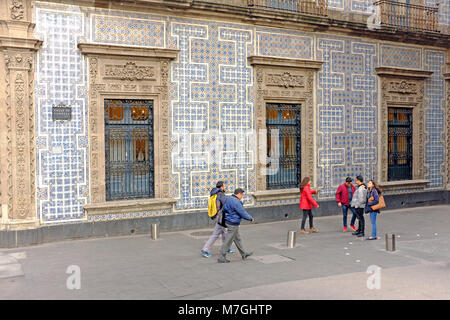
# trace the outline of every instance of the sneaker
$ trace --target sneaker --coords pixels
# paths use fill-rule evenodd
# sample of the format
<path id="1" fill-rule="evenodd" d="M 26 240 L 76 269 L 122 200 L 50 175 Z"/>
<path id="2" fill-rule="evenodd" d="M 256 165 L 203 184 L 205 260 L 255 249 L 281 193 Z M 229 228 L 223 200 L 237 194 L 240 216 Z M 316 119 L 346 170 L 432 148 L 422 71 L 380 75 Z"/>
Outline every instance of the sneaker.
<path id="1" fill-rule="evenodd" d="M 353 225 L 349 226 L 355 231 L 357 231 L 357 228 Z"/>
<path id="2" fill-rule="evenodd" d="M 309 232 L 312 233 L 316 233 L 319 231 L 313 227 L 311 228 L 310 228 Z"/>
<path id="3" fill-rule="evenodd" d="M 301 229 L 300 232 L 302 234 L 309 234 L 309 232 L 304 229 Z"/>
<path id="4" fill-rule="evenodd" d="M 235 249 L 230 249 L 229 248 L 228 253 L 234 253 L 235 251 Z"/>
<path id="5" fill-rule="evenodd" d="M 201 255 L 206 258 L 212 257 L 210 256 L 212 255 L 207 252 L 202 250 L 201 250 Z"/>
<path id="6" fill-rule="evenodd" d="M 252 252 L 248 252 L 250 253 L 245 253 L 242 257 L 243 260 L 245 260 L 245 259 L 253 254 Z"/>
<path id="7" fill-rule="evenodd" d="M 225 260 L 218 259 L 218 261 L 217 259 L 218 263 L 230 263 L 230 260 L 224 259 Z"/>
<path id="8" fill-rule="evenodd" d="M 347 227 L 344 227 L 342 230 L 342 232 L 346 232 L 347 231 Z"/>

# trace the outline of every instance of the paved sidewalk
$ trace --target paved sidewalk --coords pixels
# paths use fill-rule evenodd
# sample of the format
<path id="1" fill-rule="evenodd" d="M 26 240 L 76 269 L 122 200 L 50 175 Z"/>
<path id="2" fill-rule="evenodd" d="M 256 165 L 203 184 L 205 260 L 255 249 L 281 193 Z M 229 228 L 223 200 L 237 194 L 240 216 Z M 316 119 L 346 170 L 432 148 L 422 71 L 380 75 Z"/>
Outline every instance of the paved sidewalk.
<path id="1" fill-rule="evenodd" d="M 16 249 L 0 250 L 0 299 L 450 299 L 450 206 L 436 206 L 382 212 L 378 217 L 378 235 L 382 237 L 386 233 L 395 233 L 397 237 L 397 252 L 386 252 L 384 239 L 369 241 L 341 232 L 342 216 L 319 217 L 314 219 L 315 226 L 320 232 L 316 234 L 304 235 L 297 234 L 297 248 L 289 249 L 285 246 L 287 231 L 299 229 L 299 221 L 287 221 L 252 225 L 244 223 L 240 230 L 244 246 L 255 255 L 243 262 L 237 253 L 229 255 L 231 264 L 217 264 L 217 256 L 221 240 L 210 250 L 213 256 L 207 260 L 200 255 L 200 250 L 213 229 L 192 230 L 180 232 L 162 233 L 160 240 L 152 241 L 149 235 L 69 241 Z M 79 266 L 81 273 L 81 289 L 68 290 L 66 283 L 71 274 L 66 273 L 69 266 Z M 380 289 L 367 289 L 367 279 L 373 275 L 366 273 L 368 266 L 380 266 Z M 366 235 L 370 234 L 371 227 L 370 220 L 366 214 Z"/>

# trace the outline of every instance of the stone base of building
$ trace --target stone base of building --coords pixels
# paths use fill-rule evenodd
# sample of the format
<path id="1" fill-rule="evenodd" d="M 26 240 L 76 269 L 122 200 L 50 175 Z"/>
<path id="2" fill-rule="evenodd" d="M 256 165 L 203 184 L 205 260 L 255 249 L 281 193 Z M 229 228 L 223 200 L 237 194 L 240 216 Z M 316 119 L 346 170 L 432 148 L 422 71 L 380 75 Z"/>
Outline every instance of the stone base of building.
<path id="1" fill-rule="evenodd" d="M 151 224 L 160 223 L 160 231 L 177 231 L 208 227 L 214 225 L 205 212 L 198 212 L 184 213 L 151 217 L 108 221 L 84 222 L 47 225 L 43 225 L 35 229 L 21 230 L 0 230 L 0 248 L 13 248 L 67 240 L 116 236 L 151 234 Z M 385 210 L 390 210 L 423 206 L 450 204 L 450 191 L 445 190 L 386 195 L 385 199 L 388 206 Z M 248 212 L 253 215 L 258 223 L 300 219 L 302 212 L 296 204 L 281 206 L 247 208 Z M 320 207 L 314 210 L 314 217 L 337 215 L 342 214 L 334 200 L 319 201 Z"/>

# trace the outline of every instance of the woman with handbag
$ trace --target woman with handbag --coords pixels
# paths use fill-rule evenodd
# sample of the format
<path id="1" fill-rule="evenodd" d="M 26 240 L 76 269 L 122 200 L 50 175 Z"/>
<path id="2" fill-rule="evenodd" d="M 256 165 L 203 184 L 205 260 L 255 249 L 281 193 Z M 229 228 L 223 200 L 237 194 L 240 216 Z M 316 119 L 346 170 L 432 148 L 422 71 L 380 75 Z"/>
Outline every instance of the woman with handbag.
<path id="1" fill-rule="evenodd" d="M 380 199 L 382 191 L 376 183 L 372 179 L 368 183 L 367 201 L 365 211 L 366 213 L 370 213 L 370 217 L 372 226 L 372 235 L 366 240 L 377 240 L 377 227 L 376 222 L 377 214 L 380 214 L 379 208 L 385 207 L 380 203 Z M 384 204 L 384 198 L 383 201 Z"/>

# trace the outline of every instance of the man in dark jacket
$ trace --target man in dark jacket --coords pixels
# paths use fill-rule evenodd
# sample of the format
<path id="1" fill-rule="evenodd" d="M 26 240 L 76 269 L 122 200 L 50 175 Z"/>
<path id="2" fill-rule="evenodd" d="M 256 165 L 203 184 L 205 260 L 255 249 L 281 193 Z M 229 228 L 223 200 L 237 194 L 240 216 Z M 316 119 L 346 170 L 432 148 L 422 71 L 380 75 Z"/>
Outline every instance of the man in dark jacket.
<path id="1" fill-rule="evenodd" d="M 239 233 L 239 228 L 241 219 L 250 220 L 248 221 L 254 222 L 253 217 L 247 213 L 243 206 L 241 200 L 243 196 L 244 190 L 240 188 L 235 190 L 233 195 L 227 198 L 225 204 L 223 208 L 223 214 L 225 214 L 225 224 L 228 230 L 224 241 L 222 246 L 218 260 L 219 263 L 226 263 L 231 262 L 226 259 L 226 254 L 229 250 L 232 243 L 234 242 L 239 251 L 241 255 L 243 260 L 253 254 L 245 251 L 241 243 L 241 239 Z"/>
<path id="2" fill-rule="evenodd" d="M 217 194 L 216 202 L 217 214 L 214 216 L 215 226 L 213 233 L 204 246 L 201 251 L 201 255 L 206 258 L 212 257 L 210 253 L 209 254 L 209 249 L 220 236 L 222 236 L 222 243 L 225 239 L 227 230 L 224 224 L 223 217 L 223 207 L 225 203 L 226 197 L 225 195 L 226 187 L 223 181 L 218 181 L 215 188 L 211 189 L 210 197 Z M 229 249 L 230 254 L 235 251 L 234 249 Z"/>
<path id="3" fill-rule="evenodd" d="M 338 206 L 342 208 L 343 216 L 343 232 L 346 232 L 347 228 L 347 214 L 349 208 L 353 214 L 350 225 L 355 232 L 357 230 L 354 225 L 357 217 L 355 209 L 350 206 L 351 201 L 354 193 L 356 189 L 352 183 L 353 179 L 351 177 L 347 177 L 345 183 L 339 186 L 336 192 L 336 201 L 338 204 Z"/>

